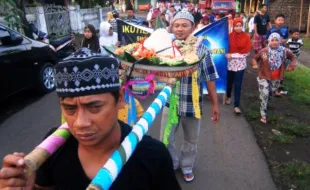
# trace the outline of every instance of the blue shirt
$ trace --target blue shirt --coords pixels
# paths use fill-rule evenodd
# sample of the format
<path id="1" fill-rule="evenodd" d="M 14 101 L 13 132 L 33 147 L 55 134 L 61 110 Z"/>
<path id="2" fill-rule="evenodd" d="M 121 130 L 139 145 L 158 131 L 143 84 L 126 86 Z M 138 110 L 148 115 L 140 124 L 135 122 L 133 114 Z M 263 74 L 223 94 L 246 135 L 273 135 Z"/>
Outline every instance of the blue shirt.
<path id="1" fill-rule="evenodd" d="M 266 39 L 268 39 L 270 35 L 271 34 L 275 32 L 280 34 L 280 36 L 284 39 L 288 39 L 289 35 L 289 31 L 287 26 L 282 26 L 279 28 L 274 25 L 273 25 L 271 29 L 267 32 Z"/>
<path id="2" fill-rule="evenodd" d="M 209 18 L 211 23 L 215 21 L 215 17 L 212 13 L 210 16 L 209 14 Z"/>

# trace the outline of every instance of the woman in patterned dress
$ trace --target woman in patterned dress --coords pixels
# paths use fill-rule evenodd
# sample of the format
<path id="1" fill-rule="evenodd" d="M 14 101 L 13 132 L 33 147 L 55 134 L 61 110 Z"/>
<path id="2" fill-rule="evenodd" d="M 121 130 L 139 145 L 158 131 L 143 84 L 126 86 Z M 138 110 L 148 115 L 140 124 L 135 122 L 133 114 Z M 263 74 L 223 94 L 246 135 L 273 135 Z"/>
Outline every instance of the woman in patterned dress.
<path id="1" fill-rule="evenodd" d="M 257 53 L 252 59 L 252 65 L 254 69 L 259 69 L 259 74 L 257 78 L 259 88 L 261 105 L 260 109 L 261 117 L 260 121 L 265 124 L 267 123 L 267 106 L 270 96 L 270 95 L 281 96 L 281 95 L 277 90 L 280 85 L 280 81 L 283 80 L 285 71 L 291 71 L 295 69 L 296 63 L 296 56 L 288 49 L 280 45 L 281 38 L 279 33 L 272 33 L 268 39 L 268 46 Z M 285 69 L 285 65 L 286 59 L 290 60 L 291 64 Z M 260 61 L 260 67 L 258 67 L 258 61 Z"/>
<path id="2" fill-rule="evenodd" d="M 241 18 L 236 18 L 233 22 L 233 31 L 229 37 L 229 53 L 225 55 L 228 60 L 227 84 L 226 93 L 226 98 L 225 102 L 227 105 L 231 104 L 231 94 L 233 86 L 234 88 L 234 112 L 237 114 L 241 114 L 241 111 L 239 107 L 240 103 L 241 90 L 242 82 L 244 74 L 244 71 L 247 65 L 246 57 L 249 55 L 252 48 L 250 37 L 248 34 L 242 31 L 243 25 L 244 24 Z"/>

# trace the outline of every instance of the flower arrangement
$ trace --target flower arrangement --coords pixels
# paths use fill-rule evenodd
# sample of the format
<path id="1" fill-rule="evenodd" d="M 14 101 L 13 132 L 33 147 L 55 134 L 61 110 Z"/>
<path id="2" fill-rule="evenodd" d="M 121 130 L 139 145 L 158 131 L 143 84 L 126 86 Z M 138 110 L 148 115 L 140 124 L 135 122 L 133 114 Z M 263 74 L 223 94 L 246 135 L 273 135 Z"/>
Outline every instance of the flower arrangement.
<path id="1" fill-rule="evenodd" d="M 199 62 L 199 58 L 196 54 L 196 45 L 199 41 L 195 36 L 191 36 L 185 40 L 177 40 L 173 41 L 171 35 L 164 29 L 158 29 L 152 33 L 151 36 L 141 41 L 121 47 L 115 50 L 114 53 L 115 54 L 125 61 L 132 62 L 139 60 L 140 63 L 155 65 L 174 66 L 186 66 L 193 65 Z"/>

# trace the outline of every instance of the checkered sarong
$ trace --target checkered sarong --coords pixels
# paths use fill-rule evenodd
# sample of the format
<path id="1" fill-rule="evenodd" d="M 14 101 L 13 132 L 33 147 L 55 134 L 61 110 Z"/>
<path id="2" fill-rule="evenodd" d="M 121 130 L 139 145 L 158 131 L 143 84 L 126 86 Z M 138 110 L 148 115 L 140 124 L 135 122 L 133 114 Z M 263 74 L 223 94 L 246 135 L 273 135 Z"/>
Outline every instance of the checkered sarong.
<path id="1" fill-rule="evenodd" d="M 254 35 L 254 39 L 253 41 L 254 45 L 253 45 L 255 52 L 256 53 L 260 51 L 260 50 L 264 48 L 264 43 L 265 39 L 264 35 Z"/>

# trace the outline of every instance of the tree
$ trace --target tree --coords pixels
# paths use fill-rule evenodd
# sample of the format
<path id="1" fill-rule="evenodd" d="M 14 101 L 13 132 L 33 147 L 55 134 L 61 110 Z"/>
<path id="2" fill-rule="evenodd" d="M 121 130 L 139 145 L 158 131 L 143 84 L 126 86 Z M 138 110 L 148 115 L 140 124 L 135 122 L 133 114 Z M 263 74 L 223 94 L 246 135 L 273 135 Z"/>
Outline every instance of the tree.
<path id="1" fill-rule="evenodd" d="M 33 36 L 29 30 L 28 23 L 26 19 L 24 5 L 24 1 L 22 0 L 0 0 L 0 5 L 3 9 L 4 13 L 4 19 L 7 23 L 9 25 L 13 28 L 19 31 L 23 31 L 26 36 L 31 37 Z"/>

